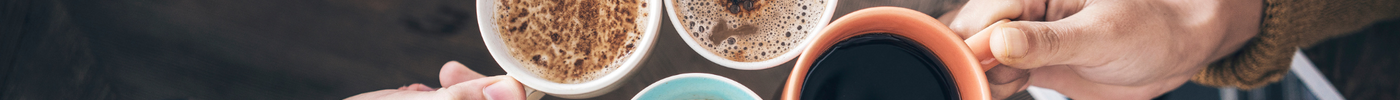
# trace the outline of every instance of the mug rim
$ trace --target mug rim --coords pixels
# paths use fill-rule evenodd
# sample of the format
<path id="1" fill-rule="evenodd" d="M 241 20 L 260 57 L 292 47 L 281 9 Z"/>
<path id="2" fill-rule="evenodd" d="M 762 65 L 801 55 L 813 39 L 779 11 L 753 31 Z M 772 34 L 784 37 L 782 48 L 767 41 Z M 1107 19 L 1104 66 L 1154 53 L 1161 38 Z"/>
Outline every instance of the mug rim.
<path id="1" fill-rule="evenodd" d="M 669 82 L 677 79 L 686 78 L 696 77 L 701 78 L 712 79 L 723 82 L 732 87 L 738 88 L 746 93 L 748 96 L 754 98 L 751 100 L 762 100 L 759 96 L 750 89 L 743 85 L 729 78 L 713 74 L 707 73 L 684 73 L 680 74 L 667 77 L 652 83 L 642 90 L 637 93 L 631 100 L 636 100 L 642 96 L 646 94 L 654 88 L 660 85 L 660 84 Z"/>
<path id="2" fill-rule="evenodd" d="M 493 58 L 507 74 L 515 78 L 528 88 L 533 89 L 560 97 L 569 98 L 589 98 L 599 96 L 616 88 L 619 81 L 623 80 L 639 67 L 646 57 L 647 58 L 657 39 L 659 25 L 663 10 L 660 4 L 661 0 L 642 0 L 640 1 L 654 2 L 644 5 L 651 7 L 646 9 L 647 16 L 643 17 L 647 21 L 641 30 L 644 32 L 640 37 L 636 44 L 637 47 L 623 58 L 621 64 L 616 68 L 606 74 L 593 79 L 579 83 L 559 83 L 541 78 L 526 69 L 520 67 L 521 63 L 510 55 L 508 48 L 500 38 L 499 33 L 494 22 L 496 0 L 476 0 L 477 22 L 485 45 Z"/>
<path id="3" fill-rule="evenodd" d="M 972 52 L 960 36 L 958 36 L 937 20 L 923 13 L 910 9 L 898 7 L 872 7 L 855 11 L 840 18 L 828 25 L 816 39 L 815 43 L 803 51 L 787 80 L 782 95 L 783 100 L 795 100 L 800 99 L 802 87 L 812 63 L 833 45 L 841 41 L 852 37 L 866 34 L 885 33 L 906 37 L 924 47 L 942 62 L 952 77 L 960 98 L 964 100 L 982 100 L 991 99 L 989 87 L 983 68 L 978 62 Z"/>
<path id="4" fill-rule="evenodd" d="M 804 48 L 812 44 L 813 37 L 817 36 L 816 33 L 820 33 L 822 29 L 828 25 L 837 5 L 838 0 L 823 0 L 828 3 L 817 22 L 818 24 L 813 26 L 814 30 L 809 31 L 805 38 L 784 53 L 771 59 L 752 62 L 743 62 L 731 60 L 719 56 L 705 48 L 698 43 L 695 43 L 695 38 L 689 36 L 685 26 L 681 26 L 684 22 L 680 22 L 673 5 L 674 0 L 666 0 L 664 1 L 668 17 L 673 26 L 684 41 L 692 50 L 708 60 L 719 65 L 734 69 L 745 70 L 761 70 L 777 66 L 787 62 L 799 56 L 802 52 L 800 48 Z"/>

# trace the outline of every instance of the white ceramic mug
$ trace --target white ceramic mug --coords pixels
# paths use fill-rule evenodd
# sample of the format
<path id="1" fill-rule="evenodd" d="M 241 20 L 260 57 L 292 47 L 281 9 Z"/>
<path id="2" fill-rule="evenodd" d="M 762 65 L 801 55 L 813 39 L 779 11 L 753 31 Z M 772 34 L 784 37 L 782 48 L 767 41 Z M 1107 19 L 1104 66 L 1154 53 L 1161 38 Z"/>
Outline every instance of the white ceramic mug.
<path id="1" fill-rule="evenodd" d="M 500 37 L 495 20 L 496 5 L 494 3 L 498 0 L 476 0 L 477 20 L 483 40 L 491 55 L 507 74 L 513 77 L 526 86 L 527 97 L 533 99 L 537 99 L 543 96 L 542 94 L 547 94 L 562 98 L 577 99 L 592 98 L 609 92 L 619 87 L 621 81 L 625 80 L 644 60 L 648 55 L 655 42 L 662 10 L 660 0 L 645 0 L 648 8 L 644 9 L 647 14 L 642 15 L 640 19 L 645 19 L 644 26 L 639 40 L 634 51 L 621 58 L 622 61 L 618 67 L 595 79 L 579 83 L 560 83 L 541 78 L 523 67 L 521 62 L 510 55 L 508 48 L 504 42 Z"/>

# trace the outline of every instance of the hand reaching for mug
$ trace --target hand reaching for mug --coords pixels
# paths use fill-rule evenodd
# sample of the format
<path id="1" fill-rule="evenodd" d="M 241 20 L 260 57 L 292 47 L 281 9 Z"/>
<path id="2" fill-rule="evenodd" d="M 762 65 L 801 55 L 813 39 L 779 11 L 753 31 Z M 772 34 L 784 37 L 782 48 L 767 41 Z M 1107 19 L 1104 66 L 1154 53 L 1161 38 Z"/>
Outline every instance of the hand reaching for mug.
<path id="1" fill-rule="evenodd" d="M 1256 0 L 971 0 L 958 11 L 950 12 L 951 21 L 948 26 L 964 38 L 976 35 L 990 35 L 989 44 L 996 59 L 1004 65 L 989 70 L 987 74 L 993 86 L 993 98 L 1001 99 L 1024 89 L 1027 84 L 1054 89 L 1071 98 L 1092 100 L 1105 99 L 1149 99 L 1174 89 L 1187 81 L 1210 63 L 1234 52 L 1258 32 L 1262 6 L 1262 1 Z M 999 21 L 1007 18 L 1013 21 Z"/>
<path id="2" fill-rule="evenodd" d="M 512 77 L 504 75 L 487 77 L 469 69 L 465 66 L 455 61 L 451 61 L 444 65 L 441 70 L 439 78 L 444 87 L 439 89 L 435 89 L 422 84 L 417 83 L 395 89 L 388 89 L 359 94 L 345 99 L 350 100 L 523 100 L 525 97 L 523 86 Z"/>

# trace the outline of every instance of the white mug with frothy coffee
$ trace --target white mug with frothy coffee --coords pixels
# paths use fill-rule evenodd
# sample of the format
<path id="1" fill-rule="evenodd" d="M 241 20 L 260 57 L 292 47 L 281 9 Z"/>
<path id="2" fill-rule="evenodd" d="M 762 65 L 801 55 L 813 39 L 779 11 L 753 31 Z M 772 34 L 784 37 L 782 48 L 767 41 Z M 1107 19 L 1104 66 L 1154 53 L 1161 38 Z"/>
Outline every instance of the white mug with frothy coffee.
<path id="1" fill-rule="evenodd" d="M 643 61 L 649 53 L 656 39 L 656 32 L 660 20 L 661 0 L 585 0 L 581 1 L 569 0 L 476 0 L 477 18 L 483 40 L 494 60 L 510 75 L 526 86 L 527 96 L 536 100 L 546 94 L 564 98 L 579 99 L 596 97 L 616 89 Z"/>
<path id="2" fill-rule="evenodd" d="M 830 20 L 836 6 L 837 0 L 664 0 L 665 4 L 672 23 L 684 41 L 695 51 L 705 58 L 717 64 L 731 68 L 743 70 L 759 70 L 777 66 L 797 57 L 806 46 L 811 45 L 814 37 Z"/>

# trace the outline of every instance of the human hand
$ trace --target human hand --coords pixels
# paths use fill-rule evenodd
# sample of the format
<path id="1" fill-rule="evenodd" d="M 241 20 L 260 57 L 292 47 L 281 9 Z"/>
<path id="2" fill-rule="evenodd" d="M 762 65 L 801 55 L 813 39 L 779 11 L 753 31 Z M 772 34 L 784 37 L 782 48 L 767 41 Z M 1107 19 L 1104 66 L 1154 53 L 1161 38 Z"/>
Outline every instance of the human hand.
<path id="1" fill-rule="evenodd" d="M 523 86 L 512 77 L 505 75 L 487 77 L 469 69 L 465 66 L 455 61 L 451 61 L 444 65 L 441 70 L 439 78 L 444 87 L 439 89 L 434 89 L 425 85 L 417 83 L 395 89 L 388 89 L 359 94 L 345 99 L 350 100 L 523 100 L 525 97 Z"/>
<path id="2" fill-rule="evenodd" d="M 1054 89 L 1069 97 L 1076 99 L 1150 99 L 1178 87 L 1210 63 L 1234 52 L 1258 32 L 1262 6 L 1262 1 L 1256 0 L 971 0 L 959 11 L 951 12 L 949 27 L 964 38 L 980 35 L 990 35 L 988 42 L 995 58 L 1004 65 L 989 70 L 987 74 L 993 86 L 993 98 L 1001 99 L 1024 89 L 1027 84 Z M 998 22 L 1004 19 L 1016 20 Z"/>

